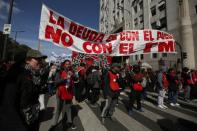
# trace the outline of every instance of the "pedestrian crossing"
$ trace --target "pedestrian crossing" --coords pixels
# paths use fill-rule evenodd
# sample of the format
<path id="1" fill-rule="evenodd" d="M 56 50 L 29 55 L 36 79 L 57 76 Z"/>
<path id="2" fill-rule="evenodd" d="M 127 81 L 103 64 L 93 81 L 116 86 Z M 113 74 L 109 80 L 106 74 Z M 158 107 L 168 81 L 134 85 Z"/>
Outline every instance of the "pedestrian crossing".
<path id="1" fill-rule="evenodd" d="M 182 108 L 178 106 L 173 109 L 174 108 L 168 108 L 167 110 L 159 109 L 160 110 L 163 112 L 165 112 L 173 116 L 174 114 L 174 116 L 178 116 L 183 119 L 185 119 L 189 121 L 194 121 L 195 124 L 197 124 L 197 121 L 195 121 L 197 117 L 195 112 L 194 111 L 192 116 L 190 115 L 186 115 L 188 114 L 182 113 L 180 112 L 175 110 L 175 108 Z M 147 102 L 143 105 L 149 106 L 153 108 L 157 109 L 155 105 L 154 105 L 148 101 L 145 101 Z M 154 115 L 155 116 L 157 115 L 155 113 L 153 114 L 149 111 L 144 108 L 146 111 L 144 112 L 148 111 L 150 116 L 152 116 L 150 114 Z M 122 95 L 125 97 L 126 99 L 126 95 Z M 145 112 L 144 115 L 146 114 Z M 155 100 L 156 102 L 156 99 Z"/>
<path id="2" fill-rule="evenodd" d="M 103 126 L 98 118 L 94 113 L 85 102 L 84 102 L 79 105 L 83 108 L 81 109 L 83 110 L 79 111 L 78 115 L 82 123 L 83 127 L 87 127 L 85 129 L 85 131 L 106 131 L 108 130 L 104 127 L 106 126 Z"/>
<path id="3" fill-rule="evenodd" d="M 142 105 L 144 112 L 139 112 L 134 110 L 133 116 L 129 116 L 128 113 L 127 109 L 128 105 L 128 96 L 125 94 L 121 94 L 119 101 L 119 103 L 115 110 L 114 115 L 115 120 L 106 119 L 105 123 L 103 125 L 101 122 L 101 116 L 100 118 L 101 111 L 99 107 L 95 108 L 91 107 L 89 103 L 87 102 L 77 103 L 78 108 L 78 112 L 77 116 L 74 120 L 75 123 L 77 127 L 76 131 L 151 131 L 149 130 L 154 131 L 170 130 L 169 131 L 173 130 L 183 131 L 187 130 L 188 131 L 192 130 L 197 129 L 197 112 L 192 110 L 181 107 L 171 107 L 165 110 L 157 108 L 157 106 L 151 101 L 147 101 L 144 103 Z M 49 128 L 53 121 L 53 118 L 49 120 L 42 122 L 40 127 L 40 131 L 48 131 Z M 48 103 L 48 107 L 54 106 L 55 98 L 55 96 L 54 96 L 50 98 Z M 56 128 L 55 127 L 54 131 L 58 131 L 61 130 L 61 124 Z M 101 97 L 98 102 L 99 106 L 103 100 Z M 54 110 L 53 115 L 55 111 L 56 110 Z"/>

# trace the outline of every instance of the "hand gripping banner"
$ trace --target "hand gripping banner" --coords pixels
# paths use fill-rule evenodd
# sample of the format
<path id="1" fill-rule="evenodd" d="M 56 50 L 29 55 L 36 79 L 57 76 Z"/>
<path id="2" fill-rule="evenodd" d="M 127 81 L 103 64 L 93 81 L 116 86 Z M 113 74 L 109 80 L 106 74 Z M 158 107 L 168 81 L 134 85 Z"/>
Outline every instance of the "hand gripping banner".
<path id="1" fill-rule="evenodd" d="M 69 19 L 61 15 L 49 8 L 44 5 L 42 7 L 40 24 L 39 35 L 39 39 L 51 42 L 56 45 L 61 47 L 66 48 L 79 53 L 90 54 L 96 54 L 98 55 L 103 54 L 111 56 L 127 56 L 136 54 L 159 53 L 176 53 L 175 46 L 175 41 L 172 35 L 162 31 L 156 30 L 126 30 L 122 32 L 114 34 L 105 34 L 94 30 L 72 21 Z"/>

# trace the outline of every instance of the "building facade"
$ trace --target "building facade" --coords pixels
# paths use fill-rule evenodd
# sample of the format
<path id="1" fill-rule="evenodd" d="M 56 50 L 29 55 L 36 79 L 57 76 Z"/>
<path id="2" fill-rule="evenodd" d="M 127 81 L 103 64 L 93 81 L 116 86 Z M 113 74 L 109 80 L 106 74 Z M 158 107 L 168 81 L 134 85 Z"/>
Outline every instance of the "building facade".
<path id="1" fill-rule="evenodd" d="M 153 29 L 162 30 L 167 32 L 173 34 L 177 43 L 177 54 L 170 54 L 164 53 L 160 54 L 154 53 L 147 55 L 141 54 L 130 56 L 129 62 L 133 64 L 140 62 L 146 62 L 152 65 L 156 71 L 159 67 L 159 61 L 163 60 L 168 67 L 172 67 L 176 66 L 177 68 L 181 68 L 181 63 L 178 59 L 183 61 L 183 66 L 186 66 L 190 68 L 196 68 L 197 66 L 197 50 L 195 50 L 197 47 L 197 31 L 197 0 L 100 0 L 100 12 L 99 31 L 106 33 L 116 33 L 124 30 L 133 29 Z M 186 52 L 187 58 L 183 60 L 181 56 L 181 52 Z"/>

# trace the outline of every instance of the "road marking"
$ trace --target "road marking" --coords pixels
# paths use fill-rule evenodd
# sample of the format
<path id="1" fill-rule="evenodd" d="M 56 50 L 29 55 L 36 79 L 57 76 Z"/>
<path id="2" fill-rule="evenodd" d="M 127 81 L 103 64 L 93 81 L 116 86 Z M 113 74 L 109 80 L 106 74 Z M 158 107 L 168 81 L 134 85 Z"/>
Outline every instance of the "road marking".
<path id="1" fill-rule="evenodd" d="M 185 119 L 191 121 L 195 123 L 197 123 L 197 118 L 183 113 L 177 111 L 169 108 L 165 110 L 161 110 L 151 103 L 147 101 L 143 104 L 150 106 L 151 106 L 151 107 L 156 109 L 167 113 L 173 116 L 177 116 L 177 117 Z M 126 97 L 128 96 L 123 94 L 122 96 Z M 122 99 L 121 96 L 120 99 Z"/>
<path id="2" fill-rule="evenodd" d="M 114 117 L 123 125 L 130 131 L 150 131 L 150 129 L 149 129 L 142 124 L 137 121 L 131 117 L 127 114 L 120 110 L 121 109 L 116 108 L 114 113 Z"/>
<path id="3" fill-rule="evenodd" d="M 79 104 L 82 108 L 83 109 L 79 111 L 78 115 L 80 119 L 82 124 L 85 131 L 107 131 L 106 127 L 102 125 L 100 121 L 97 117 L 85 102 L 83 102 Z"/>

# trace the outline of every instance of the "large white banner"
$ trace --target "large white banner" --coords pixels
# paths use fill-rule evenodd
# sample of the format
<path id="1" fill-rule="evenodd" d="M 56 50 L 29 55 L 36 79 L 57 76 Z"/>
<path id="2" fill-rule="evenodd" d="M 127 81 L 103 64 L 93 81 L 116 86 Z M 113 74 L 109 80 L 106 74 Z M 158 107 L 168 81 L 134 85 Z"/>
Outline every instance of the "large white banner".
<path id="1" fill-rule="evenodd" d="M 128 30 L 115 34 L 105 34 L 101 33 L 77 23 L 72 21 L 69 19 L 63 16 L 43 5 L 42 8 L 40 24 L 39 35 L 39 39 L 51 42 L 56 45 L 65 48 L 69 49 L 76 52 L 88 54 L 104 54 L 112 56 L 126 56 L 135 54 L 158 53 L 175 53 L 175 41 L 172 35 L 162 31 L 156 30 Z"/>

